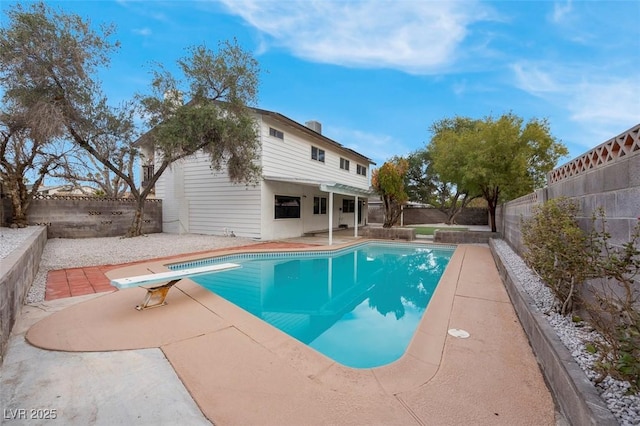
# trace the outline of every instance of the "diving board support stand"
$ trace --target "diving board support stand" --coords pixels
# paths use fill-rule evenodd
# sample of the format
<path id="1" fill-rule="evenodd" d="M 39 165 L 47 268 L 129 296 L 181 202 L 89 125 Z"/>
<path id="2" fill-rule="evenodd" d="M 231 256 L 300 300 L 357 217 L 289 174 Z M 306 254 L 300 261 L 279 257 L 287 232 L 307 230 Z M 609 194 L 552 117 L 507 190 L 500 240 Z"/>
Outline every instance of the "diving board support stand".
<path id="1" fill-rule="evenodd" d="M 223 264 L 212 265 L 173 271 L 115 279 L 111 279 L 111 284 L 119 289 L 124 289 L 165 282 L 164 284 L 146 288 L 147 292 L 145 297 L 142 303 L 135 307 L 139 311 L 166 305 L 166 298 L 169 291 L 176 283 L 183 279 L 200 275 L 216 273 L 230 270 L 240 268 L 240 264 L 230 263 L 221 263 Z"/>

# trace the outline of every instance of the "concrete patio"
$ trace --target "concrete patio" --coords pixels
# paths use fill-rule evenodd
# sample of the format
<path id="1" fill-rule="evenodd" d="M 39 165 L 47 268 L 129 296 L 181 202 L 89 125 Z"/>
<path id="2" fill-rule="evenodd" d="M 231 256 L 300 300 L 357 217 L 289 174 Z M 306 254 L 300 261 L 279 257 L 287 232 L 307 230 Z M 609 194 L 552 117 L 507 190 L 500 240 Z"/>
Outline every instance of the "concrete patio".
<path id="1" fill-rule="evenodd" d="M 55 409 L 57 420 L 67 424 L 252 424 L 277 425 L 422 424 L 551 425 L 559 423 L 550 394 L 494 264 L 488 246 L 459 245 L 404 357 L 390 365 L 373 369 L 351 369 L 343 367 L 188 280 L 181 281 L 170 293 L 167 306 L 138 313 L 133 307 L 142 300 L 145 291 L 140 288 L 104 294 L 67 298 L 24 307 L 19 323 L 15 327 L 0 375 L 0 400 L 7 424 L 45 424 L 44 420 L 6 418 L 21 409 Z M 144 262 L 107 272 L 110 278 L 167 270 L 161 262 Z M 446 333 L 451 328 L 467 330 L 471 337 L 461 340 Z"/>

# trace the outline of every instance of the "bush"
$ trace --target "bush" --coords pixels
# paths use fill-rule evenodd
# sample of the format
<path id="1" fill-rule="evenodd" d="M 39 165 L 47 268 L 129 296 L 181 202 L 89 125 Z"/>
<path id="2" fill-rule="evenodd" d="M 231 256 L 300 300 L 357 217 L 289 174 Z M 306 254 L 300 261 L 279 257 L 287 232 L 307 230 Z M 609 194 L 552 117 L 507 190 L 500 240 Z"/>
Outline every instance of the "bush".
<path id="1" fill-rule="evenodd" d="M 589 231 L 582 231 L 575 218 L 578 212 L 577 204 L 565 197 L 549 201 L 537 209 L 533 217 L 522 224 L 523 240 L 526 250 L 523 257 L 527 263 L 553 291 L 559 301 L 559 314 L 568 315 L 579 305 L 588 315 L 588 321 L 602 338 L 588 344 L 586 349 L 600 357 L 594 367 L 601 374 L 600 381 L 608 375 L 620 380 L 628 381 L 631 386 L 630 391 L 636 393 L 640 390 L 640 290 L 637 279 L 640 275 L 640 222 L 635 228 L 629 241 L 619 246 L 610 244 L 610 235 L 607 231 L 604 211 L 600 209 L 593 215 Z M 587 298 L 582 285 L 589 280 L 591 298 Z"/>
<path id="2" fill-rule="evenodd" d="M 594 275 L 591 261 L 592 255 L 587 234 L 579 227 L 575 218 L 579 208 L 576 203 L 566 198 L 559 198 L 547 202 L 543 205 L 537 208 L 533 217 L 522 224 L 522 236 L 525 247 L 524 260 L 552 290 L 559 302 L 558 310 L 563 316 L 572 312 L 579 298 L 579 290 L 587 278 Z"/>
<path id="3" fill-rule="evenodd" d="M 635 228 L 629 241 L 617 247 L 609 243 L 610 236 L 606 229 L 606 219 L 603 211 L 599 209 L 598 216 L 593 218 L 593 226 L 590 236 L 592 247 L 601 255 L 593 261 L 599 281 L 592 286 L 593 300 L 584 303 L 592 324 L 601 336 L 602 340 L 591 342 L 599 355 L 599 360 L 596 366 L 603 378 L 607 375 L 630 382 L 632 392 L 639 392 L 640 386 L 640 290 L 637 279 L 640 274 L 640 250 L 638 246 L 640 239 L 640 222 Z"/>

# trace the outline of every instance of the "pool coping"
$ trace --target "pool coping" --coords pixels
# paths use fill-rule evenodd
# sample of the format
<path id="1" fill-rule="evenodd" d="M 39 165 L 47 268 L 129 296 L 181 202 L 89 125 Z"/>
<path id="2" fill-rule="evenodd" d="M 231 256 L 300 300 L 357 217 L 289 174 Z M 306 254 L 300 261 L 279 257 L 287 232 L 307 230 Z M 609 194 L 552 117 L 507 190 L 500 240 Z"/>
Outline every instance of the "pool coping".
<path id="1" fill-rule="evenodd" d="M 141 348 L 160 348 L 204 415 L 217 424 L 237 424 L 240 418 L 244 423 L 299 424 L 302 419 L 313 420 L 312 424 L 360 424 L 364 423 L 406 424 L 424 424 L 435 418 L 486 424 L 494 424 L 499 414 L 502 421 L 529 419 L 537 424 L 553 424 L 553 402 L 514 313 L 486 246 L 462 245 L 456 248 L 407 350 L 399 360 L 388 365 L 371 369 L 354 369 L 342 366 L 190 280 L 182 280 L 169 294 L 169 306 L 138 312 L 133 308 L 144 296 L 144 288 L 109 293 L 59 311 L 31 327 L 25 337 L 34 346 L 51 350 L 78 352 L 103 352 Z M 110 279 L 166 270 L 167 259 L 108 271 Z M 471 339 L 459 339 L 446 334 L 450 324 L 470 331 Z M 249 401 L 259 404 L 247 411 Z M 339 403 L 333 410 L 329 408 L 331 401 Z M 344 247 L 336 244 L 326 250 Z M 203 258 L 201 254 L 184 258 Z M 141 338 L 149 346 L 140 346 Z"/>
<path id="2" fill-rule="evenodd" d="M 209 291 L 203 294 L 200 285 L 190 280 L 183 280 L 175 286 L 213 312 L 232 322 L 236 328 L 267 349 L 290 361 L 295 358 L 299 369 L 303 366 L 315 366 L 303 370 L 304 374 L 312 378 L 321 376 L 326 380 L 328 375 L 336 374 L 336 378 L 347 374 L 353 379 L 366 380 L 373 376 L 384 392 L 390 394 L 395 394 L 418 387 L 429 381 L 436 373 L 440 364 L 448 328 L 450 314 L 456 292 L 458 275 L 465 255 L 456 247 L 427 307 L 403 355 L 397 360 L 383 366 L 368 368 L 353 368 L 344 366 L 223 298 Z M 372 242 L 385 242 L 385 240 L 372 240 L 349 242 L 338 246 L 312 247 L 294 250 L 288 249 L 272 250 L 268 252 L 328 252 L 337 251 Z M 440 246 L 451 249 L 451 244 L 399 242 L 395 244 L 410 245 Z M 153 272 L 169 270 L 166 263 Z M 184 262 L 174 258 L 172 265 Z M 225 257 L 224 253 L 213 257 Z"/>
<path id="3" fill-rule="evenodd" d="M 419 387 L 431 380 L 438 370 L 441 361 L 458 280 L 464 257 L 464 248 L 457 246 L 453 252 L 440 280 L 404 354 L 397 360 L 384 366 L 358 369 L 342 365 L 189 279 L 180 280 L 169 293 L 181 293 L 214 314 L 269 351 L 288 362 L 309 377 L 332 381 L 348 375 L 352 380 L 371 381 L 380 391 L 391 395 Z M 184 256 L 145 262 L 110 270 L 104 273 L 111 279 L 144 274 L 170 271 L 169 266 L 200 259 L 215 258 L 238 254 L 238 250 L 231 249 L 218 251 L 214 254 L 196 253 Z M 384 240 L 364 239 L 331 246 L 313 246 L 301 248 L 263 249 L 247 247 L 245 253 L 332 252 L 372 242 L 389 242 Z M 65 350 L 59 347 L 48 347 L 39 343 L 39 323 L 27 332 L 27 339 L 33 345 L 44 349 Z M 439 244 L 431 242 L 395 242 L 395 244 L 451 248 L 452 244 Z M 143 345 L 139 347 L 124 347 L 113 350 L 140 349 L 159 346 L 153 345 Z M 142 301 L 143 288 L 133 288 L 125 291 L 137 291 Z M 165 306 L 151 311 L 162 311 Z M 91 351 L 84 347 L 81 351 Z M 144 315 L 145 311 L 137 313 Z"/>

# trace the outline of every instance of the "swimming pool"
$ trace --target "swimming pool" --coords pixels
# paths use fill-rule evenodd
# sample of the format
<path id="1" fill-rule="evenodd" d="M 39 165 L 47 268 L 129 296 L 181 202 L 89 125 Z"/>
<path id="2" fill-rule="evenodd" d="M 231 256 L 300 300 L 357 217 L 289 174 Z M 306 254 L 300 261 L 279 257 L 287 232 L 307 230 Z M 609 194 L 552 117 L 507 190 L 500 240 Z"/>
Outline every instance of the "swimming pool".
<path id="1" fill-rule="evenodd" d="M 238 269 L 190 278 L 197 283 L 338 362 L 351 368 L 371 368 L 391 363 L 403 355 L 428 304 L 455 248 L 435 245 L 370 242 L 335 251 L 308 251 L 300 252 L 239 254 L 173 265 L 169 268 L 175 270 L 232 261 L 243 266 Z"/>

